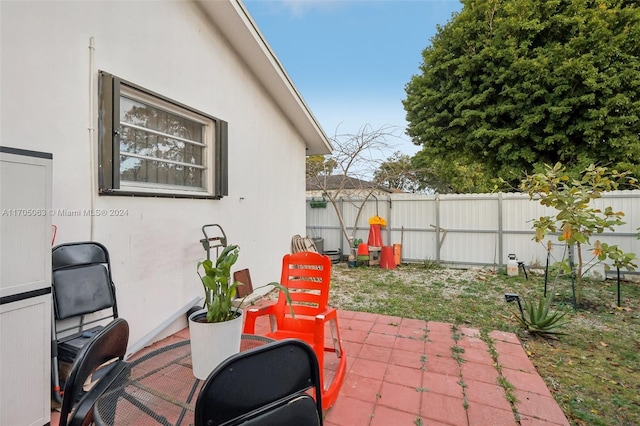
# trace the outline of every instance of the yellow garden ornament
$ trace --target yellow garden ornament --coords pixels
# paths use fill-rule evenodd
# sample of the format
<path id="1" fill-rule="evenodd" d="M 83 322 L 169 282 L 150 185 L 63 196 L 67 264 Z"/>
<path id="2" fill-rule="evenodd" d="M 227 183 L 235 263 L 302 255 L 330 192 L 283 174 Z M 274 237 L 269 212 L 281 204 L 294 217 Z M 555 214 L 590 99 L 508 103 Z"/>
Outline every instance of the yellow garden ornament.
<path id="1" fill-rule="evenodd" d="M 383 218 L 376 215 L 370 218 L 369 219 L 369 224 L 371 225 L 375 225 L 386 226 L 387 224 L 386 220 Z"/>

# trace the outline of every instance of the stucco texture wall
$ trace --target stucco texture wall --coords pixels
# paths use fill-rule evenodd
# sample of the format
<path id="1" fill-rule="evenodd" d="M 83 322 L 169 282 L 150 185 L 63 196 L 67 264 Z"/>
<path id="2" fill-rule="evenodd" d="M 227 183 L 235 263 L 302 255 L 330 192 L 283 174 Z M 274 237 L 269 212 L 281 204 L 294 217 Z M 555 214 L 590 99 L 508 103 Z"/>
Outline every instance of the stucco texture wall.
<path id="1" fill-rule="evenodd" d="M 250 268 L 254 286 L 279 279 L 281 258 L 289 249 L 291 235 L 305 233 L 304 142 L 255 76 L 195 3 L 187 2 L 77 2 L 55 1 L 47 2 L 0 2 L 1 52 L 1 113 L 0 134 L 3 145 L 53 153 L 53 210 L 122 209 L 128 212 L 122 216 L 90 217 L 53 217 L 51 222 L 58 227 L 56 243 L 94 239 L 104 243 L 111 253 L 120 314 L 131 323 L 131 343 L 136 342 L 190 300 L 202 294 L 195 264 L 206 256 L 200 242 L 202 225 L 213 222 L 222 225 L 230 241 L 242 247 L 237 269 Z M 229 123 L 229 195 L 220 200 L 208 200 L 109 196 L 97 195 L 98 151 L 97 83 L 99 70 L 107 72 Z M 180 320 L 173 328 L 187 325 Z"/>

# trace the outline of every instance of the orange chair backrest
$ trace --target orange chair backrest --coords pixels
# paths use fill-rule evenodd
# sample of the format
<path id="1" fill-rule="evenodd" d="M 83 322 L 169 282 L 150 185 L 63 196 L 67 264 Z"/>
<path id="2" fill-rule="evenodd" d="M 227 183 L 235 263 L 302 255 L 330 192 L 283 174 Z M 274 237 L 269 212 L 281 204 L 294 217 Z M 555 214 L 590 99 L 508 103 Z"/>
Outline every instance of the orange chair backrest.
<path id="1" fill-rule="evenodd" d="M 331 261 L 329 257 L 315 252 L 299 252 L 292 254 L 288 254 L 283 257 L 282 270 L 280 284 L 289 289 L 295 318 L 291 319 L 291 309 L 286 303 L 286 297 L 281 291 L 275 309 L 279 329 L 297 329 L 301 322 L 327 310 L 331 276 Z"/>

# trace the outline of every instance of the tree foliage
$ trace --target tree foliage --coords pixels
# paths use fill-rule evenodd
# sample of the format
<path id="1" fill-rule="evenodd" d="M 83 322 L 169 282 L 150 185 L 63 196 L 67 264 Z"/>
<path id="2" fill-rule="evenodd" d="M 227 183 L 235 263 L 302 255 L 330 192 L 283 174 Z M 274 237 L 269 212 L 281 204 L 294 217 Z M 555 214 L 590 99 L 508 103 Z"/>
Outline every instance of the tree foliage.
<path id="1" fill-rule="evenodd" d="M 316 155 L 307 157 L 306 162 L 306 178 L 317 178 L 320 176 L 330 176 L 336 168 L 337 166 L 336 162 L 330 157 L 326 157 L 322 155 Z"/>
<path id="2" fill-rule="evenodd" d="M 640 10 L 635 2 L 619 0 L 462 0 L 463 9 L 438 31 L 424 52 L 419 74 L 414 76 L 406 86 L 407 97 L 403 102 L 407 115 L 408 135 L 423 148 L 413 160 L 419 165 L 429 164 L 437 168 L 437 175 L 455 191 L 464 192 L 490 189 L 490 179 L 499 176 L 515 185 L 523 172 L 543 171 L 543 164 L 564 163 L 570 175 L 575 176 L 589 164 L 596 163 L 640 175 Z"/>
<path id="3" fill-rule="evenodd" d="M 379 168 L 374 173 L 374 181 L 389 188 L 413 193 L 425 191 L 428 187 L 421 171 L 414 168 L 410 156 L 397 151 L 392 156 L 380 164 Z"/>

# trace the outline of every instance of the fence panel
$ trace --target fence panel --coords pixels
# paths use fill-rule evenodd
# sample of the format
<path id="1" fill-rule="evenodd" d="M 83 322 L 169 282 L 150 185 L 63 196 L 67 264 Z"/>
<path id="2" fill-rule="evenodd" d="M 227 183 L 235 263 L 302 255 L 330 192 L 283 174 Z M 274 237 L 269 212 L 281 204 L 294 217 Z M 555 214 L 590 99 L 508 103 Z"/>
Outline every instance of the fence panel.
<path id="1" fill-rule="evenodd" d="M 388 196 L 368 199 L 355 223 L 362 200 L 339 200 L 338 207 L 341 211 L 350 235 L 355 230 L 355 237 L 367 242 L 369 233 L 369 217 L 380 216 L 386 220 L 387 226 L 382 228 L 383 245 L 402 244 L 402 262 L 438 261 L 449 266 L 484 266 L 505 267 L 508 254 L 512 253 L 528 265 L 544 267 L 547 259 L 546 245 L 533 241 L 534 234 L 532 221 L 542 216 L 558 214 L 554 209 L 541 206 L 538 201 L 530 200 L 527 195 L 517 193 L 497 194 L 448 194 L 444 195 L 392 194 Z M 602 209 L 610 205 L 616 211 L 624 211 L 626 224 L 616 228 L 615 232 L 607 231 L 593 237 L 609 244 L 617 244 L 626 252 L 633 252 L 640 255 L 640 244 L 637 234 L 640 223 L 640 191 L 614 191 L 593 202 L 593 206 Z M 307 201 L 307 236 L 323 239 L 324 251 L 339 250 L 346 256 L 350 251 L 349 243 L 342 233 L 334 207 L 328 202 L 326 208 L 310 208 L 310 197 Z M 554 247 L 552 261 L 562 258 L 562 247 Z M 550 236 L 553 242 L 558 243 L 556 237 Z M 592 258 L 590 252 L 584 257 Z M 591 248 L 585 247 L 585 254 Z"/>

